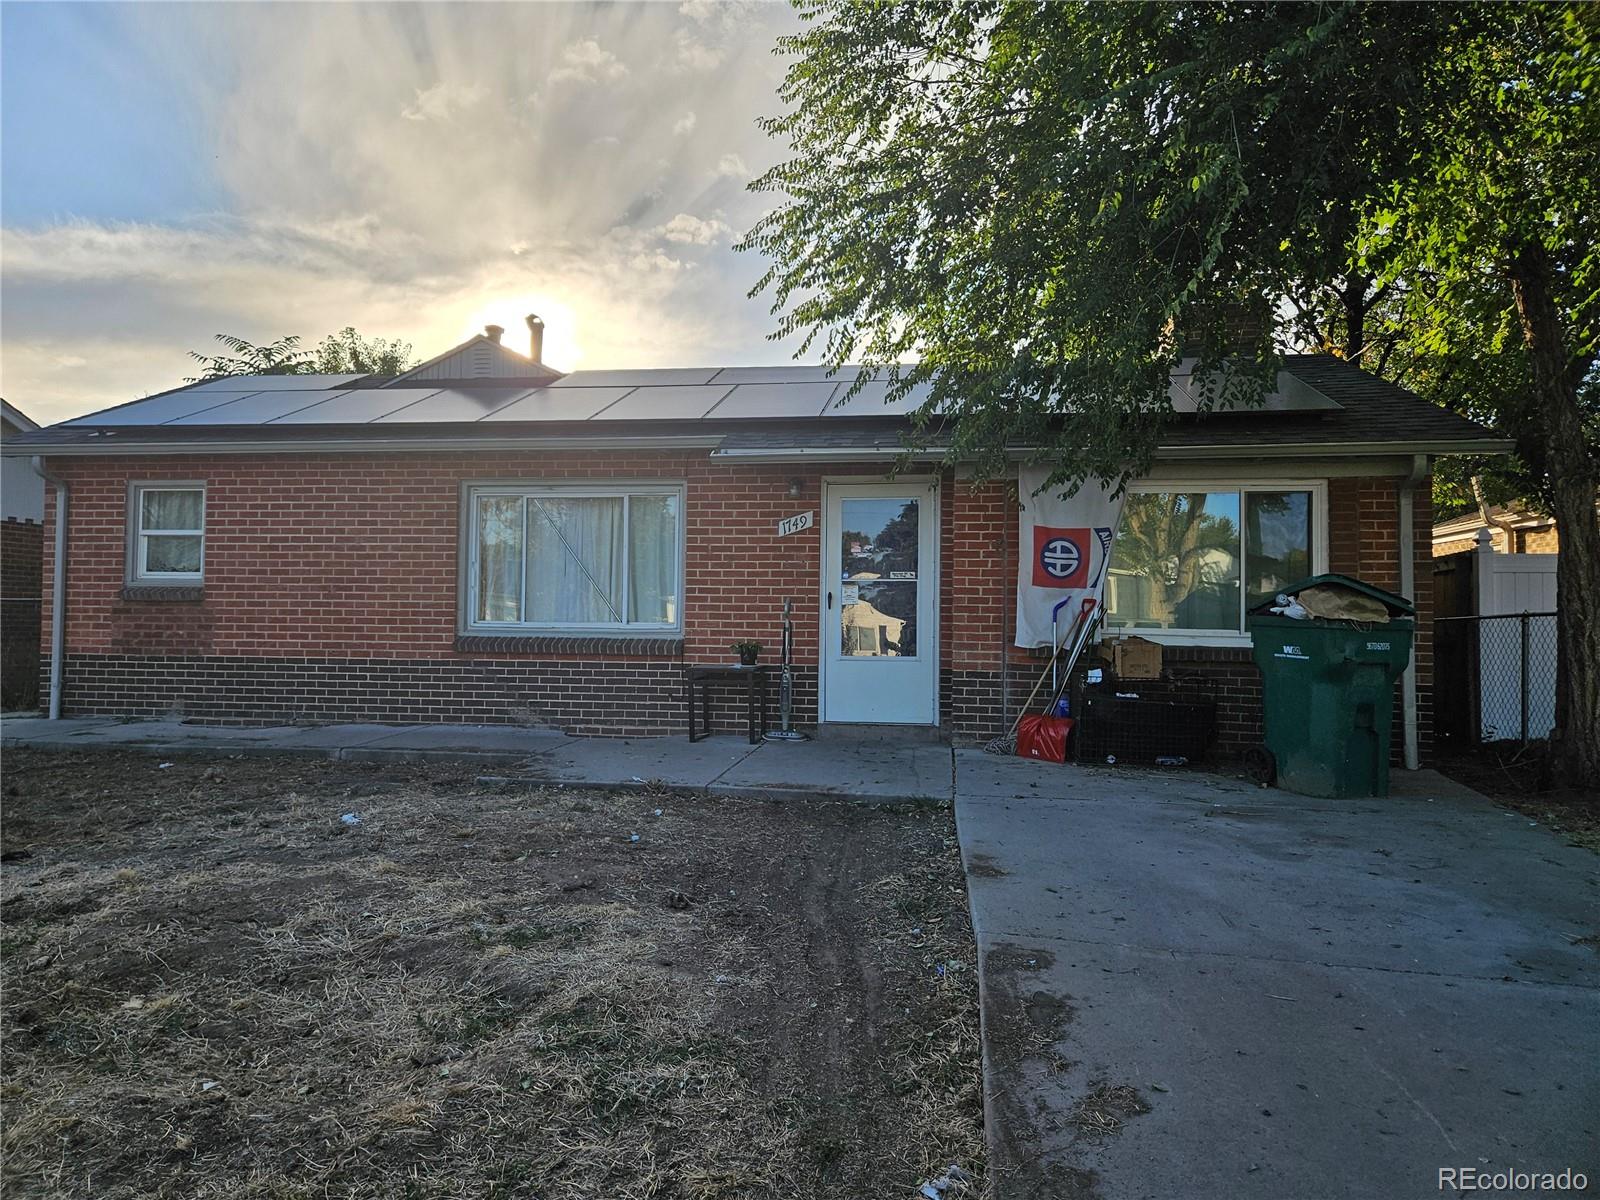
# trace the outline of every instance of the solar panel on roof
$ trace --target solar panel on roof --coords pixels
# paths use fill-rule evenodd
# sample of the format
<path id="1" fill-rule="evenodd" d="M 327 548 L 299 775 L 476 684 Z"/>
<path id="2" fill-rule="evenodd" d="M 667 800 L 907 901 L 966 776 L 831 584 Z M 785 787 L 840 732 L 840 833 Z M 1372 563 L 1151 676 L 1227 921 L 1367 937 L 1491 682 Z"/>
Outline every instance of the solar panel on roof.
<path id="1" fill-rule="evenodd" d="M 627 387 L 599 387 L 595 388 L 540 389 L 482 418 L 483 423 L 512 422 L 557 422 L 586 420 L 635 389 Z"/>
<path id="2" fill-rule="evenodd" d="M 853 380 L 858 373 L 858 368 L 844 367 L 837 374 L 829 375 L 829 368 L 821 366 L 785 365 L 768 367 L 756 366 L 722 368 L 710 382 L 717 384 L 774 384 L 836 382 L 842 380 Z"/>
<path id="3" fill-rule="evenodd" d="M 358 424 L 372 422 L 436 394 L 442 389 L 425 387 L 400 389 L 366 389 L 323 391 L 319 402 L 271 419 L 271 423 L 281 425 Z"/>
<path id="4" fill-rule="evenodd" d="M 888 379 L 874 379 L 866 384 L 856 395 L 841 405 L 840 401 L 849 393 L 849 387 L 841 387 L 822 415 L 826 417 L 863 417 L 880 416 L 895 417 L 908 415 L 916 411 L 931 395 L 931 384 L 918 384 L 906 395 L 890 403 L 886 402 L 890 386 Z"/>
<path id="5" fill-rule="evenodd" d="M 187 388 L 186 390 L 135 402 L 112 410 L 75 419 L 63 424 L 95 426 L 157 425 L 188 414 L 220 405 L 249 394 L 245 392 L 222 394 L 201 394 Z"/>
<path id="6" fill-rule="evenodd" d="M 1279 371 L 1276 389 L 1269 399 L 1283 411 L 1328 411 L 1342 409 L 1341 405 L 1305 381 L 1285 371 Z"/>
<path id="7" fill-rule="evenodd" d="M 1220 413 L 1303 412 L 1333 411 L 1342 408 L 1339 404 L 1316 389 L 1288 372 L 1279 371 L 1275 389 L 1264 397 L 1259 404 L 1231 400 L 1225 395 L 1211 398 L 1213 412 Z M 1193 413 L 1199 409 L 1202 389 L 1196 384 L 1191 374 L 1179 371 L 1172 376 L 1169 393 L 1174 413 Z"/>
<path id="8" fill-rule="evenodd" d="M 600 421 L 625 420 L 695 420 L 702 417 L 733 389 L 728 386 L 656 386 L 636 388 L 614 404 L 596 413 L 593 419 Z"/>
<path id="9" fill-rule="evenodd" d="M 549 386 L 553 388 L 619 386 L 625 387 L 687 385 L 709 383 L 719 368 L 685 368 L 577 371 L 552 382 Z"/>
<path id="10" fill-rule="evenodd" d="M 712 419 L 771 418 L 813 418 L 819 416 L 841 383 L 752 383 L 739 385 L 707 415 Z"/>
<path id="11" fill-rule="evenodd" d="M 416 403 L 378 418 L 378 423 L 466 423 L 478 421 L 531 392 L 527 386 L 444 389 Z M 383 389 L 389 395 L 399 394 L 405 389 Z"/>
<path id="12" fill-rule="evenodd" d="M 210 425 L 257 425 L 325 400 L 331 395 L 341 395 L 346 393 L 317 390 L 283 390 L 253 393 L 165 422 L 169 425 L 195 426 Z"/>
<path id="13" fill-rule="evenodd" d="M 304 374 L 300 375 L 268 375 L 234 376 L 205 381 L 187 390 L 193 391 L 260 391 L 283 390 L 318 390 L 337 387 L 365 377 L 359 374 Z"/>

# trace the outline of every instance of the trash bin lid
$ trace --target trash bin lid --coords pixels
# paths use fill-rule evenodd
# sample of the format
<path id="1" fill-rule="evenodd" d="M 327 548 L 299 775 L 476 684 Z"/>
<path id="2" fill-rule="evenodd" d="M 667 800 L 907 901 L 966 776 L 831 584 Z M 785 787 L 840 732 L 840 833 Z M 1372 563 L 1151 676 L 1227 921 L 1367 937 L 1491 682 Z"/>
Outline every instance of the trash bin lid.
<path id="1" fill-rule="evenodd" d="M 1276 594 L 1284 594 L 1292 597 L 1311 587 L 1330 584 L 1347 588 L 1377 600 L 1389 608 L 1391 616 L 1415 616 L 1415 605 L 1409 600 L 1349 576 L 1335 573 L 1324 573 L 1307 578 L 1287 587 L 1279 588 Z M 1275 599 L 1258 607 L 1254 612 L 1263 613 L 1274 604 Z"/>

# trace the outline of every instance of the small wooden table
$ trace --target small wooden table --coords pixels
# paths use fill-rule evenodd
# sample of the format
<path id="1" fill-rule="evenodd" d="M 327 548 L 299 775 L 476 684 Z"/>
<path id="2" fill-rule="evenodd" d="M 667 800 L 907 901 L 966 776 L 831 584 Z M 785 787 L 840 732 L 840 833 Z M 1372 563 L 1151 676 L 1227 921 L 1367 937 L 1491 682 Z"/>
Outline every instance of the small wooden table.
<path id="1" fill-rule="evenodd" d="M 710 705 L 708 684 L 714 682 L 732 682 L 741 684 L 745 687 L 748 719 L 748 737 L 751 744 L 759 742 L 767 730 L 767 681 L 771 666 L 765 665 L 726 664 L 722 665 L 692 665 L 686 667 L 688 710 L 688 735 L 691 742 L 701 740 L 711 733 Z M 696 689 L 698 685 L 703 729 L 696 734 Z"/>

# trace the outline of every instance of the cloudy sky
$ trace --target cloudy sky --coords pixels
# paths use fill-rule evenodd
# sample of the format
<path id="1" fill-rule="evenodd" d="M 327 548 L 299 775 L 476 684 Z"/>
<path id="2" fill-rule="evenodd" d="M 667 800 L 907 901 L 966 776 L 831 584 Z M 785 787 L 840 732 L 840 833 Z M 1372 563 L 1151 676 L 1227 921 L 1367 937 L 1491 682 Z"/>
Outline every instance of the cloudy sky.
<path id="1" fill-rule="evenodd" d="M 754 125 L 773 112 L 784 62 L 773 54 L 774 38 L 798 25 L 787 6 L 689 0 L 680 4 L 4 4 L 0 15 L 0 395 L 49 423 L 178 384 L 191 368 L 184 354 L 224 331 L 258 341 L 297 332 L 309 343 L 348 323 L 368 335 L 404 338 L 429 357 L 494 321 L 519 345 L 526 312 L 547 320 L 546 359 L 559 368 L 784 362 L 793 347 L 768 341 L 767 301 L 745 298 L 763 263 L 730 247 L 772 201 L 743 187 L 782 154 Z"/>

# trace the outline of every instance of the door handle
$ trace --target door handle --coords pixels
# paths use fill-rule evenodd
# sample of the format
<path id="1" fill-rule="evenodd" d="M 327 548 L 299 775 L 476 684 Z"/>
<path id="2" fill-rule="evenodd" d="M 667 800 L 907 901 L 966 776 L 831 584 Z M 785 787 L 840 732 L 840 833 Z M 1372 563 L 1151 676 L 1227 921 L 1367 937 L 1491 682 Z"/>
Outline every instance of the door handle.
<path id="1" fill-rule="evenodd" d="M 826 593 L 827 601 L 827 609 L 831 611 L 833 600 L 833 594 L 831 590 Z"/>

